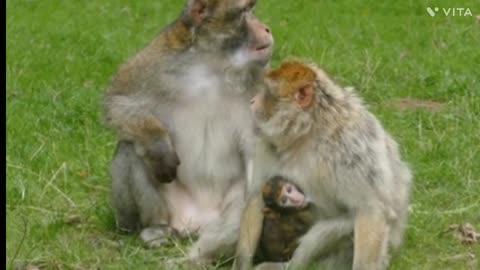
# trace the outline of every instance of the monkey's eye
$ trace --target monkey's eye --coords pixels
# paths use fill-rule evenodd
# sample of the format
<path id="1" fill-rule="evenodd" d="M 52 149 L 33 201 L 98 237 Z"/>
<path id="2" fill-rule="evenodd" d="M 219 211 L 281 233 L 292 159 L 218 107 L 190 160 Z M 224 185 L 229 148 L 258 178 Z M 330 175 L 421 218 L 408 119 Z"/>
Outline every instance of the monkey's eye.
<path id="1" fill-rule="evenodd" d="M 248 6 L 247 6 L 241 9 L 242 14 L 243 13 L 245 13 L 251 10 L 252 9 Z"/>
<path id="2" fill-rule="evenodd" d="M 256 1 L 253 1 L 251 2 L 241 10 L 244 12 L 253 11 L 254 7 L 255 9 Z"/>
<path id="3" fill-rule="evenodd" d="M 289 187 L 288 185 L 286 189 L 287 193 L 291 193 L 292 189 L 293 188 L 289 185 Z"/>

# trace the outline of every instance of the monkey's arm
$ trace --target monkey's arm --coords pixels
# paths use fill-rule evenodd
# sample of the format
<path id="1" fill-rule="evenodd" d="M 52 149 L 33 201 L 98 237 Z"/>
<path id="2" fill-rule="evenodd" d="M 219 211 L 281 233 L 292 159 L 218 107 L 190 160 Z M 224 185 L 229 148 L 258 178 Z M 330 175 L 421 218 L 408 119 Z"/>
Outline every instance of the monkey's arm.
<path id="1" fill-rule="evenodd" d="M 105 94 L 103 98 L 103 104 L 105 121 L 107 125 L 117 131 L 120 140 L 139 141 L 151 139 L 160 133 L 165 131 L 165 120 L 158 116 L 168 117 L 169 110 L 168 105 L 173 95 L 172 88 L 175 84 L 174 76 L 165 76 L 166 70 L 170 66 L 169 48 L 164 45 L 161 41 L 166 39 L 167 33 L 161 33 L 151 44 L 127 61 L 119 70 Z"/>
<path id="2" fill-rule="evenodd" d="M 344 183 L 357 192 L 341 192 L 337 198 L 345 204 L 352 214 L 352 218 L 354 223 L 354 247 L 353 270 L 377 270 L 384 269 L 388 263 L 387 251 L 390 230 L 389 219 L 396 216 L 391 200 L 392 196 L 395 192 L 392 185 L 392 173 L 389 166 L 383 163 L 389 159 L 385 155 L 384 157 L 382 152 L 378 152 L 375 159 L 364 158 L 356 163 L 356 166 L 341 166 L 337 172 L 337 176 L 344 181 Z M 360 156 L 369 157 L 368 153 L 358 152 Z M 378 162 L 371 162 L 371 160 L 378 160 Z M 363 173 L 367 167 L 367 174 Z M 350 179 L 356 179 L 354 182 Z"/>
<path id="3" fill-rule="evenodd" d="M 324 252 L 328 251 L 332 244 L 335 244 L 337 241 L 353 232 L 354 226 L 353 219 L 347 216 L 343 216 L 337 218 L 319 221 L 300 239 L 300 243 L 288 265 L 288 269 L 304 269 L 315 257 Z"/>
<path id="4" fill-rule="evenodd" d="M 116 131 L 120 140 L 125 140 L 129 141 L 142 142 L 146 143 L 153 140 L 153 137 L 160 136 L 166 132 L 166 128 L 160 121 L 156 114 L 155 109 L 159 107 L 160 102 L 156 99 L 148 95 L 125 95 L 117 94 L 114 92 L 109 92 L 104 98 L 104 109 L 105 121 L 107 125 Z"/>
<path id="5" fill-rule="evenodd" d="M 271 155 L 263 141 L 259 139 L 256 139 L 255 146 L 255 152 L 252 163 L 253 165 L 251 176 L 248 178 L 246 192 L 246 196 L 247 200 L 241 221 L 239 239 L 237 245 L 236 254 L 237 258 L 233 269 L 242 270 L 251 269 L 254 255 L 261 235 L 264 217 L 263 212 L 264 204 L 261 192 L 262 186 L 266 182 L 271 171 L 276 171 L 276 166 Z"/>
<path id="6" fill-rule="evenodd" d="M 260 193 L 255 193 L 249 199 L 243 213 L 240 230 L 240 235 L 237 247 L 237 258 L 233 269 L 242 270 L 251 269 L 253 258 L 261 233 L 263 221 L 263 215 L 262 211 L 263 207 L 263 201 Z"/>
<path id="7" fill-rule="evenodd" d="M 257 137 L 254 142 L 254 152 L 252 160 L 248 163 L 251 168 L 251 172 L 247 179 L 246 199 L 247 197 L 248 199 L 250 195 L 258 192 L 260 193 L 263 186 L 266 182 L 272 172 L 278 171 L 277 166 L 271 153 L 268 148 L 262 140 Z"/>

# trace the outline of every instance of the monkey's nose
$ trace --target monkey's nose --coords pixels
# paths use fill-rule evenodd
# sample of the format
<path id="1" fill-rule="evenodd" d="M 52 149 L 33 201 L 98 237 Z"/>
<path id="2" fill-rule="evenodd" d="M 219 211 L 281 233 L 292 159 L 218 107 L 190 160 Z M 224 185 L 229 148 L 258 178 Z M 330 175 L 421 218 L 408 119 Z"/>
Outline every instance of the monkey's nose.
<path id="1" fill-rule="evenodd" d="M 255 98 L 253 98 L 250 100 L 250 104 L 253 105 L 255 102 Z"/>

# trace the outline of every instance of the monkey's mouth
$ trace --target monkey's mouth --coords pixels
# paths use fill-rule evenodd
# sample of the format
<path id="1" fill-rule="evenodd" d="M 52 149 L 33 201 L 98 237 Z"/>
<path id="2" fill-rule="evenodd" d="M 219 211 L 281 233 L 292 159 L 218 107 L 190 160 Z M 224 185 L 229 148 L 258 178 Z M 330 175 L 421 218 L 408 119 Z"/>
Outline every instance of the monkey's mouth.
<path id="1" fill-rule="evenodd" d="M 251 54 L 254 60 L 260 62 L 261 64 L 265 64 L 270 60 L 273 50 L 273 42 L 267 42 L 255 47 L 251 47 Z"/>
<path id="2" fill-rule="evenodd" d="M 308 203 L 306 199 L 304 198 L 302 198 L 298 200 L 291 198 L 289 199 L 291 199 L 293 204 L 297 206 L 295 207 L 300 209 L 306 207 Z"/>
<path id="3" fill-rule="evenodd" d="M 259 46 L 255 48 L 255 52 L 256 50 L 257 52 L 265 50 L 270 48 L 272 44 L 270 43 L 266 43 L 266 44 Z"/>

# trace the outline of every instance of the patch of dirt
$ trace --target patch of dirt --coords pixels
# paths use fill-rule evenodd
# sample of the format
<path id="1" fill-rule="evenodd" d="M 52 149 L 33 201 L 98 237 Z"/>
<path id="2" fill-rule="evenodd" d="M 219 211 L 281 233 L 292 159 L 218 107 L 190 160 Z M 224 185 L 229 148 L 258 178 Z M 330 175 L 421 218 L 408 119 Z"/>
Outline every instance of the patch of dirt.
<path id="1" fill-rule="evenodd" d="M 453 224 L 448 227 L 448 231 L 452 231 L 453 232 L 455 237 L 460 240 L 463 244 L 476 244 L 480 243 L 480 234 L 471 223 L 466 223 L 464 224 Z"/>
<path id="2" fill-rule="evenodd" d="M 388 105 L 392 105 L 398 110 L 403 112 L 404 111 L 412 111 L 420 109 L 423 110 L 431 112 L 440 112 L 445 110 L 447 106 L 445 103 L 436 102 L 436 101 L 416 99 L 410 98 L 400 98 L 402 99 L 397 99 L 390 102 L 389 103 Z"/>

